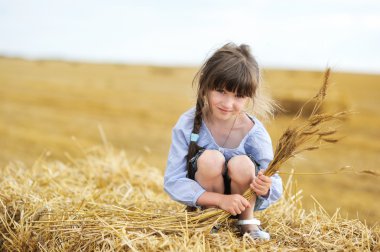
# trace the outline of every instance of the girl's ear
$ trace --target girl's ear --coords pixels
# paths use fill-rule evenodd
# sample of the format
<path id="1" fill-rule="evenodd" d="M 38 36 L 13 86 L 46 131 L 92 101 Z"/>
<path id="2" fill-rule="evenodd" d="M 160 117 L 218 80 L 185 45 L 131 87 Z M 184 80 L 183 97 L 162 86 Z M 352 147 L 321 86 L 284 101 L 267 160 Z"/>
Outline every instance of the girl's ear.
<path id="1" fill-rule="evenodd" d="M 204 98 L 203 96 L 204 106 L 202 110 L 203 114 L 204 114 L 208 111 L 209 107 L 209 105 L 207 97 L 205 96 Z"/>
<path id="2" fill-rule="evenodd" d="M 204 104 L 203 112 L 211 112 L 210 109 L 208 95 L 208 91 L 203 98 Z"/>
<path id="3" fill-rule="evenodd" d="M 208 104 L 209 101 L 207 93 L 203 98 L 205 104 Z"/>

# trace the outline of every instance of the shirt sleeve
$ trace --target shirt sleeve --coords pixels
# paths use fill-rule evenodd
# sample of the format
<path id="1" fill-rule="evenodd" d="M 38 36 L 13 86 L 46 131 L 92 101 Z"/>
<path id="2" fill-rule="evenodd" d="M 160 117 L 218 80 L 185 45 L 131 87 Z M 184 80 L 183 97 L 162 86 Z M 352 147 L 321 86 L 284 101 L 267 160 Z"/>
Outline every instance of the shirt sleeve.
<path id="1" fill-rule="evenodd" d="M 259 123 L 258 128 L 253 134 L 250 140 L 246 144 L 246 152 L 251 154 L 259 165 L 259 169 L 267 169 L 269 164 L 273 159 L 273 151 L 271 139 L 269 135 L 264 126 Z M 272 176 L 271 175 L 272 181 L 268 197 L 258 196 L 264 201 L 259 208 L 259 210 L 264 210 L 270 205 L 277 201 L 281 196 L 283 192 L 282 179 L 277 173 Z"/>
<path id="2" fill-rule="evenodd" d="M 189 147 L 191 129 L 186 131 L 182 124 L 180 120 L 173 129 L 172 134 L 172 142 L 169 153 L 164 179 L 164 189 L 169 195 L 172 199 L 179 202 L 189 206 L 196 206 L 196 202 L 200 195 L 204 193 L 205 191 L 197 182 L 191 179 L 187 178 L 186 157 L 188 153 L 188 145 Z M 188 126 L 192 128 L 192 124 Z"/>

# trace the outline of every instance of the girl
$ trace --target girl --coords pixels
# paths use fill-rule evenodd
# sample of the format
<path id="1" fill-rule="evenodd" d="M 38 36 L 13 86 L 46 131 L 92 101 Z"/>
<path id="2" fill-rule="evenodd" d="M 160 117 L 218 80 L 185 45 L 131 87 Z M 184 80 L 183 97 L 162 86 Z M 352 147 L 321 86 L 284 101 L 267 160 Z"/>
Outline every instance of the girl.
<path id="1" fill-rule="evenodd" d="M 240 230 L 241 234 L 248 233 L 255 239 L 269 240 L 269 234 L 260 228 L 260 222 L 253 217 L 253 211 L 265 209 L 282 195 L 282 181 L 278 174 L 271 177 L 264 176 L 262 170 L 266 169 L 273 157 L 273 151 L 270 137 L 263 125 L 257 118 L 244 112 L 248 102 L 252 101 L 255 114 L 268 115 L 273 114 L 273 107 L 270 101 L 265 99 L 260 91 L 260 78 L 258 64 L 251 54 L 248 46 L 243 44 L 239 46 L 229 43 L 217 50 L 203 65 L 195 77 L 194 82 L 198 82 L 196 107 L 184 113 L 179 119 L 172 132 L 172 141 L 167 164 L 164 181 L 165 191 L 175 200 L 192 207 L 218 207 L 234 215 L 238 215 Z M 257 196 L 249 203 L 242 195 L 250 186 Z"/>

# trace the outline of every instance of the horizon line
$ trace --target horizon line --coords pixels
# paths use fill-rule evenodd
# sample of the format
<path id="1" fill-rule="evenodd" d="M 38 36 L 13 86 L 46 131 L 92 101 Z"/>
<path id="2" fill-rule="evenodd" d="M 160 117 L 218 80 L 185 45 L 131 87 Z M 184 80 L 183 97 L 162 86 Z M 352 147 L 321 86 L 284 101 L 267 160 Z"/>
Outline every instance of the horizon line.
<path id="1" fill-rule="evenodd" d="M 5 54 L 0 51 L 0 58 L 20 60 L 39 62 L 43 61 L 58 62 L 74 63 L 85 64 L 95 64 L 118 65 L 141 66 L 163 67 L 172 68 L 197 68 L 201 66 L 203 62 L 198 63 L 200 64 L 184 63 L 160 63 L 152 61 L 136 61 L 120 60 L 108 59 L 96 60 L 86 59 L 74 57 L 45 56 L 39 57 L 27 56 L 12 54 Z M 332 67 L 328 65 L 324 68 L 313 67 L 285 66 L 280 64 L 276 65 L 270 64 L 261 64 L 261 69 L 264 70 L 268 69 L 273 70 L 292 71 L 315 72 L 324 72 L 328 68 L 332 69 L 333 72 L 338 73 L 354 74 L 373 75 L 380 75 L 380 70 L 378 71 L 351 69 L 341 69 Z"/>

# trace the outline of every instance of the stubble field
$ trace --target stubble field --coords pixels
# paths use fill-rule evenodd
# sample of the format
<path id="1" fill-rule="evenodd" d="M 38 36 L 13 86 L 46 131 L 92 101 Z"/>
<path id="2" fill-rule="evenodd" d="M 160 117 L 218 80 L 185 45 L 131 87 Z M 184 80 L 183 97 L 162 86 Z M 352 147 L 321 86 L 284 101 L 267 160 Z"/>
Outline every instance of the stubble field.
<path id="1" fill-rule="evenodd" d="M 85 150 L 101 143 L 100 127 L 109 141 L 115 148 L 124 149 L 129 160 L 146 163 L 159 169 L 163 176 L 168 150 L 170 145 L 171 129 L 181 113 L 193 105 L 195 91 L 190 85 L 197 68 L 120 65 L 116 64 L 94 64 L 52 61 L 27 61 L 19 59 L 0 58 L 0 167 L 5 167 L 9 162 L 19 160 L 29 166 L 43 154 L 49 160 L 61 160 L 69 162 L 73 159 L 85 155 Z M 324 109 L 331 111 L 350 109 L 357 112 L 339 126 L 341 141 L 324 149 L 302 155 L 288 163 L 282 169 L 282 176 L 286 181 L 289 171 L 295 170 L 296 187 L 303 190 L 303 208 L 312 208 L 315 203 L 313 196 L 331 214 L 339 207 L 344 217 L 347 213 L 349 218 L 357 218 L 372 226 L 380 219 L 378 196 L 380 194 L 379 177 L 348 172 L 322 175 L 317 174 L 339 170 L 343 167 L 351 166 L 348 170 L 371 170 L 379 172 L 380 152 L 380 76 L 359 74 L 337 73 L 333 70 L 328 98 Z M 289 123 L 295 112 L 304 101 L 314 95 L 322 82 L 323 73 L 317 72 L 264 69 L 263 74 L 265 84 L 272 95 L 283 107 L 285 111 L 277 113 L 275 119 L 264 122 L 275 145 L 279 136 Z"/>

